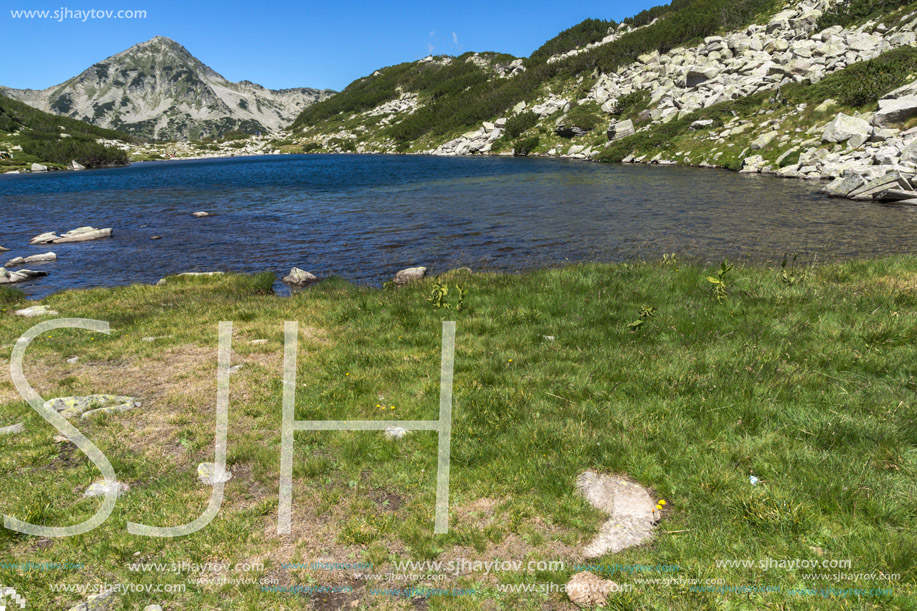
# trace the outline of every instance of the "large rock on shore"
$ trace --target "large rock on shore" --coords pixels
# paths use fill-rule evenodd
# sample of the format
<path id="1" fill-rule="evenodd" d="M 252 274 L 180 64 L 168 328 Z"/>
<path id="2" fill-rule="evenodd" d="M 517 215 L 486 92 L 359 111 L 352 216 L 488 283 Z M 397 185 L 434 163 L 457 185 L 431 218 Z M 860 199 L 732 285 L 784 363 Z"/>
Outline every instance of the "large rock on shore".
<path id="1" fill-rule="evenodd" d="M 857 139 L 862 138 L 862 142 L 865 142 L 872 132 L 872 128 L 867 121 L 841 113 L 839 113 L 836 118 L 827 125 L 822 136 L 823 141 L 835 143 L 846 142 L 856 137 Z"/>
<path id="2" fill-rule="evenodd" d="M 885 127 L 894 124 L 901 123 L 917 115 L 917 95 L 908 95 L 903 97 L 893 98 L 885 98 L 878 100 L 879 108 L 873 119 L 873 124 L 880 127 Z"/>
<path id="3" fill-rule="evenodd" d="M 396 285 L 404 285 L 414 281 L 422 279 L 427 274 L 427 268 L 420 266 L 421 267 L 416 267 L 404 269 L 397 272 L 393 279 L 393 283 Z"/>
<path id="4" fill-rule="evenodd" d="M 294 266 L 288 275 L 283 278 L 283 282 L 290 284 L 301 285 L 309 284 L 318 280 L 317 276 L 309 272 Z"/>
<path id="5" fill-rule="evenodd" d="M 627 120 L 616 122 L 610 124 L 606 134 L 609 141 L 620 139 L 629 136 L 634 135 L 636 132 L 632 120 L 628 119 Z"/>

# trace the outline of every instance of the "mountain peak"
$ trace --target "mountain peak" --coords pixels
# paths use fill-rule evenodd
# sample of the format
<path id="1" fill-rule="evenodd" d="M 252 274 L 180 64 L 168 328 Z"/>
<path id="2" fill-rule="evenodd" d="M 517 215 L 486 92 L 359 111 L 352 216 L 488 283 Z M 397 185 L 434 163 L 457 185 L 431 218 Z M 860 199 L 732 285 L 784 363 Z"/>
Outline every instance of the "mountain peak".
<path id="1" fill-rule="evenodd" d="M 74 78 L 43 91 L 5 90 L 8 95 L 45 111 L 68 116 L 100 126 L 157 139 L 179 139 L 218 136 L 230 131 L 269 132 L 286 127 L 306 106 L 330 96 L 332 92 L 301 88 L 275 91 L 263 88 L 248 81 L 234 84 L 204 64 L 179 43 L 164 36 L 155 36 L 93 65 Z"/>

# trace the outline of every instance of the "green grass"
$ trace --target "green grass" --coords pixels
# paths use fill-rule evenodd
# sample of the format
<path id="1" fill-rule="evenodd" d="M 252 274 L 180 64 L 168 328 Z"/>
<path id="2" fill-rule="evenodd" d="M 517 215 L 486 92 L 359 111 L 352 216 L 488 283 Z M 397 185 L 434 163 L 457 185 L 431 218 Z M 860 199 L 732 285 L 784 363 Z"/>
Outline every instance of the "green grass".
<path id="1" fill-rule="evenodd" d="M 63 609 L 83 597 L 50 592 L 51 583 L 188 583 L 189 575 L 129 572 L 128 562 L 264 562 L 264 570 L 228 578 L 278 577 L 285 584 L 352 584 L 362 608 L 413 608 L 409 601 L 372 596 L 346 573 L 281 569 L 281 564 L 329 559 L 338 562 L 375 562 L 374 572 L 388 572 L 394 559 L 454 558 L 567 560 L 563 571 L 464 575 L 448 587 L 477 587 L 485 595 L 430 598 L 429 609 L 569 609 L 564 594 L 500 594 L 498 583 L 564 582 L 573 572 L 572 561 L 603 520 L 574 493 L 573 481 L 586 468 L 627 474 L 669 502 L 654 542 L 597 560 L 603 564 L 679 564 L 683 579 L 723 578 L 728 586 L 883 588 L 883 583 L 803 581 L 804 570 L 716 568 L 716 560 L 805 558 L 852 559 L 851 571 L 900 573 L 891 596 L 832 598 L 690 592 L 687 585 L 643 585 L 609 600 L 613 609 L 912 609 L 917 575 L 917 428 L 914 405 L 917 322 L 917 258 L 900 257 L 796 269 L 792 285 L 782 279 L 780 267 L 737 267 L 725 275 L 726 296 L 717 301 L 708 279 L 716 270 L 675 263 L 591 264 L 512 275 L 453 273 L 400 289 L 362 289 L 332 278 L 286 299 L 269 295 L 271 275 L 176 279 L 164 285 L 67 292 L 43 300 L 62 315 L 110 321 L 111 336 L 73 330 L 50 332 L 30 348 L 26 373 L 44 398 L 100 392 L 135 394 L 145 402 L 140 410 L 75 423 L 110 458 L 120 478 L 132 486 L 106 523 L 90 535 L 41 542 L 0 530 L 0 557 L 9 562 L 83 562 L 82 570 L 18 572 L 0 568 L 0 581 L 26 595 L 32 609 Z M 378 433 L 296 433 L 293 535 L 276 536 L 284 320 L 298 320 L 300 329 L 296 419 L 434 419 L 438 416 L 440 321 L 457 321 L 450 533 L 432 535 L 436 435 L 418 432 L 395 444 Z M 73 524 L 90 516 L 100 504 L 78 496 L 99 474 L 81 454 L 51 440 L 55 431 L 27 406 L 6 378 L 0 381 L 0 427 L 23 421 L 27 430 L 0 445 L 0 512 L 50 525 Z M 126 534 L 125 521 L 174 526 L 202 512 L 209 490 L 196 482 L 195 467 L 212 458 L 217 331 L 220 320 L 235 321 L 233 363 L 246 363 L 231 379 L 228 461 L 233 472 L 220 515 L 202 532 L 176 539 L 144 539 Z M 123 610 L 159 602 L 167 609 L 301 609 L 303 598 L 260 591 L 259 585 L 190 586 L 182 594 L 124 595 Z M 462 311 L 435 309 L 428 300 L 436 282 L 467 289 Z M 0 311 L 0 346 L 9 347 L 33 322 L 14 317 Z M 656 312 L 635 330 L 629 325 L 651 306 Z M 618 575 L 617 583 L 633 583 L 636 576 Z"/>

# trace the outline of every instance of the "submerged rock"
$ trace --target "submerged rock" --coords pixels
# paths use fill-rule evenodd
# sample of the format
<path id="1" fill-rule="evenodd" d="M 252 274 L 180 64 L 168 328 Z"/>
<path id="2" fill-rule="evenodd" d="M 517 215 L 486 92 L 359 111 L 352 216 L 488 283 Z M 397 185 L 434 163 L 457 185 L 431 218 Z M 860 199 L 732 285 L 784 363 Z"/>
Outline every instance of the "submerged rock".
<path id="1" fill-rule="evenodd" d="M 414 281 L 422 279 L 427 274 L 427 268 L 421 266 L 419 267 L 406 268 L 397 272 L 393 279 L 393 283 L 397 285 L 404 285 Z"/>
<path id="2" fill-rule="evenodd" d="M 16 271 L 9 271 L 4 267 L 0 267 L 0 285 L 7 284 L 11 284 L 26 281 L 32 278 L 47 276 L 48 272 L 24 269 Z"/>
<path id="3" fill-rule="evenodd" d="M 316 281 L 319 279 L 313 274 L 297 267 L 293 267 L 287 276 L 283 277 L 283 282 L 290 284 L 303 285 Z"/>
<path id="4" fill-rule="evenodd" d="M 595 558 L 642 544 L 652 538 L 655 525 L 658 520 L 656 504 L 648 491 L 642 487 L 621 477 L 601 474 L 591 471 L 586 471 L 577 478 L 576 488 L 589 504 L 607 514 L 609 518 L 602 526 L 594 540 L 582 550 L 586 558 Z"/>
<path id="5" fill-rule="evenodd" d="M 0 246 L 0 252 L 7 252 L 11 249 L 6 248 L 2 246 Z"/>
<path id="6" fill-rule="evenodd" d="M 69 231 L 56 239 L 53 243 L 64 243 L 90 241 L 100 239 L 111 237 L 112 232 L 112 228 L 97 229 L 92 227 L 82 227 Z"/>
<path id="7" fill-rule="evenodd" d="M 192 216 L 196 218 L 203 218 L 213 216 L 211 213 L 204 211 L 199 211 L 192 213 Z"/>
<path id="8" fill-rule="evenodd" d="M 49 262 L 58 260 L 56 254 L 52 252 L 34 255 L 26 257 L 17 257 L 7 262 L 4 267 L 9 267 L 33 263 L 44 262 Z"/>

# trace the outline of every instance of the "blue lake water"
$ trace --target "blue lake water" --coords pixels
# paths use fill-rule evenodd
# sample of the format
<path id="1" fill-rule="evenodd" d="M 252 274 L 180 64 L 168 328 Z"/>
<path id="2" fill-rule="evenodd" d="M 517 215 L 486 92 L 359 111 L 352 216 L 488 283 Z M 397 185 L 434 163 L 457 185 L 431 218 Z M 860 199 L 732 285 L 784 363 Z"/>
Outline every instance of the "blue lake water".
<path id="1" fill-rule="evenodd" d="M 612 165 L 560 160 L 397 156 L 304 155 L 140 163 L 121 169 L 0 176 L 0 244 L 13 250 L 0 256 L 0 264 L 13 257 L 56 251 L 58 262 L 28 265 L 51 275 L 17 286 L 36 297 L 64 289 L 154 282 L 166 275 L 189 271 L 287 272 L 294 265 L 321 276 L 336 275 L 361 283 L 379 284 L 404 266 L 425 265 L 437 272 L 464 265 L 476 270 L 514 271 L 581 261 L 617 261 L 657 257 L 674 251 L 684 258 L 718 263 L 723 257 L 778 262 L 785 251 L 820 260 L 914 252 L 917 235 L 917 208 L 825 198 L 817 193 L 818 183 L 691 168 Z M 65 231 L 84 225 L 115 228 L 111 240 L 50 246 L 28 246 L 29 238 L 46 231 Z M 203 209 L 216 215 L 198 220 L 190 214 Z"/>

